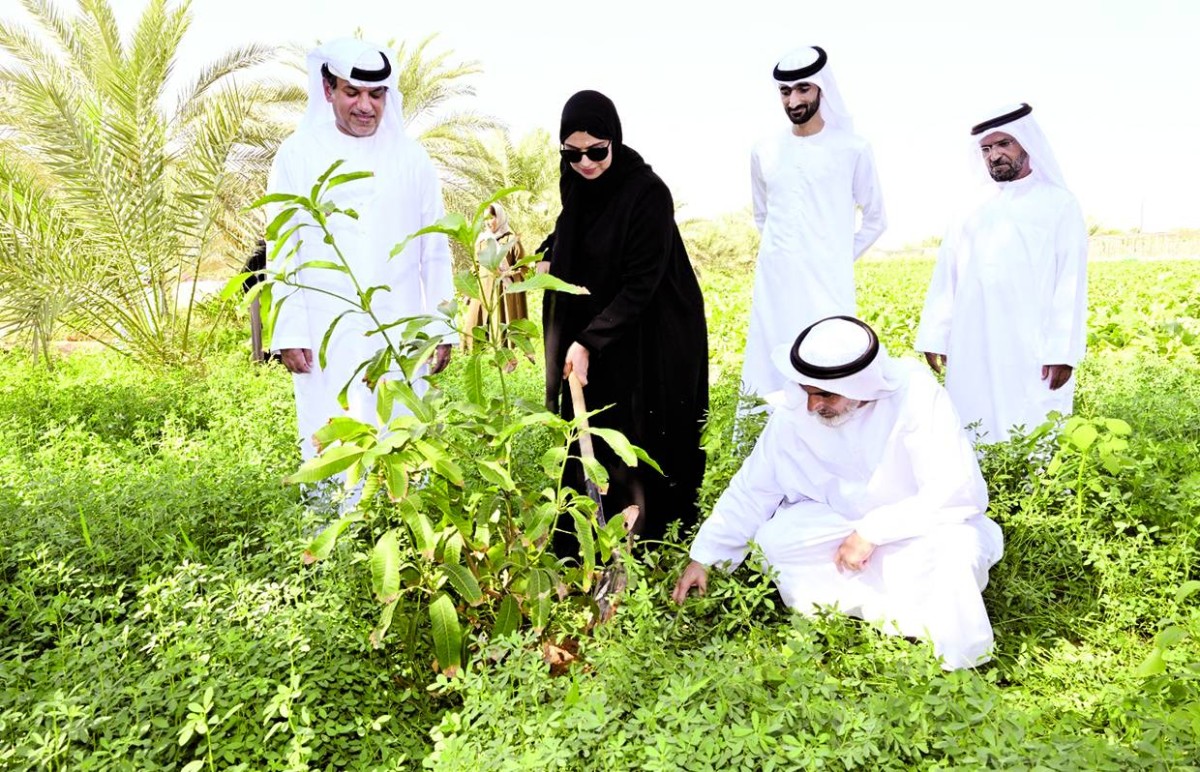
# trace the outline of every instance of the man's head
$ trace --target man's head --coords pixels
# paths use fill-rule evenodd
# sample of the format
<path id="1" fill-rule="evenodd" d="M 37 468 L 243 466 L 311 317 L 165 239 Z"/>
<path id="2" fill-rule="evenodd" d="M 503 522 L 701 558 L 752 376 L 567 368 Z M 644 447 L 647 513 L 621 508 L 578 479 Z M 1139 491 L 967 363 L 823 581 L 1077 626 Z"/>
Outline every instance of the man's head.
<path id="1" fill-rule="evenodd" d="M 1049 143 L 1033 115 L 1033 109 L 1028 103 L 1018 103 L 993 112 L 991 116 L 973 126 L 970 131 L 974 146 L 990 179 L 1000 184 L 1029 177 L 1054 185 L 1065 188 L 1065 182 Z"/>
<path id="2" fill-rule="evenodd" d="M 820 320 L 802 331 L 793 344 L 782 344 L 773 351 L 773 360 L 777 368 L 805 394 L 807 411 L 826 426 L 841 426 L 867 404 L 888 397 L 899 389 L 905 380 L 904 371 L 889 356 L 872 329 L 862 321 L 849 316 L 834 316 Z M 789 398 L 789 404 L 798 408 L 799 404 Z"/>
<path id="3" fill-rule="evenodd" d="M 1032 171 L 1029 156 L 1020 143 L 1010 134 L 999 131 L 993 131 L 979 140 L 982 157 L 993 180 L 999 182 L 1006 182 L 1027 177 Z"/>
<path id="4" fill-rule="evenodd" d="M 386 53 L 372 45 L 360 41 L 347 39 L 335 42 L 318 50 L 324 53 L 320 66 L 320 75 L 324 98 L 331 106 L 336 126 L 343 134 L 355 137 L 369 137 L 375 134 L 382 122 L 392 81 L 392 65 Z"/>
<path id="5" fill-rule="evenodd" d="M 828 58 L 824 50 L 816 46 L 804 46 L 790 52 L 779 60 L 772 72 L 783 107 L 796 133 L 805 134 L 821 130 L 828 119 L 848 126 L 849 118 L 841 104 L 833 80 L 832 73 L 827 66 Z"/>

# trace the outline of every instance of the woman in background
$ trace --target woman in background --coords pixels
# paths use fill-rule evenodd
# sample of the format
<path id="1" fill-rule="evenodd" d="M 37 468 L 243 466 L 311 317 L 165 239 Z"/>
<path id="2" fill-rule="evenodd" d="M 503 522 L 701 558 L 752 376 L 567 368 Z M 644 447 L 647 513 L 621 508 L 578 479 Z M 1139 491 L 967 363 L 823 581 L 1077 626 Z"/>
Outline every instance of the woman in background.
<path id="1" fill-rule="evenodd" d="M 479 269 L 483 297 L 488 298 L 488 303 L 496 305 L 489 314 L 480 300 L 472 299 L 468 305 L 463 342 L 464 349 L 470 351 L 474 341 L 471 330 L 478 326 L 486 327 L 489 339 L 508 346 L 508 341 L 504 339 L 502 325 L 528 317 L 525 292 L 497 294 L 496 281 L 500 281 L 502 287 L 523 280 L 525 269 L 517 266 L 526 254 L 518 237 L 509 226 L 507 216 L 501 204 L 497 202 L 489 206 L 486 222 L 487 227 L 481 234 L 476 244 L 476 255 L 480 255 L 489 244 L 494 244 L 504 253 L 496 274 L 480 265 Z"/>

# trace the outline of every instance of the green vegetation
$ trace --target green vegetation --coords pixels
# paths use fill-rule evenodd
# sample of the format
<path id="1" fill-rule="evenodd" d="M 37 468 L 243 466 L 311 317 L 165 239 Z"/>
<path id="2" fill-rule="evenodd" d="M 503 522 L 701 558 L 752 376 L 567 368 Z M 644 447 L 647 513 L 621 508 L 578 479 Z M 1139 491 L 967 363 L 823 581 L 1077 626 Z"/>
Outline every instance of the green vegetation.
<path id="1" fill-rule="evenodd" d="M 381 389 L 383 404 L 409 407 L 385 438 L 366 425 L 335 421 L 322 436 L 334 452 L 298 470 L 291 383 L 281 367 L 253 365 L 227 306 L 180 289 L 205 267 L 237 265 L 264 222 L 246 214 L 300 90 L 244 77 L 277 52 L 254 46 L 227 54 L 193 79 L 172 111 L 162 101 L 190 8 L 149 0 L 136 29 L 122 37 L 104 0 L 65 17 L 43 0 L 24 0 L 41 33 L 0 21 L 0 199 L 0 335 L 37 353 L 0 353 L 0 770 L 607 769 L 981 768 L 1200 769 L 1200 265 L 1179 261 L 1092 264 L 1088 358 L 1078 372 L 1077 415 L 989 449 L 982 463 L 1008 547 L 985 595 L 998 637 L 994 662 L 972 672 L 942 673 L 926 645 L 892 638 L 838 615 L 796 619 L 753 565 L 713 578 L 710 594 L 679 609 L 666 596 L 685 559 L 689 533 L 624 553 L 620 519 L 596 529 L 591 501 L 559 487 L 559 473 L 580 426 L 543 411 L 535 323 L 514 323 L 511 350 L 485 341 L 457 358 L 423 398 L 395 384 Z M 483 298 L 478 265 L 495 269 L 498 253 L 473 254 L 483 200 L 509 185 L 512 221 L 531 249 L 553 222 L 557 158 L 545 134 L 515 140 L 486 117 L 451 108 L 469 96 L 478 65 L 429 52 L 430 39 L 398 49 L 408 119 L 442 169 L 451 209 L 476 212 L 438 224 L 457 246 L 459 299 Z M 709 508 L 748 451 L 756 426 L 735 442 L 732 427 L 758 234 L 745 213 L 683 226 L 707 298 L 713 384 L 702 504 Z M 932 263 L 891 259 L 857 265 L 861 312 L 895 354 L 910 352 Z M 365 374 L 417 367 L 435 343 L 406 321 Z M 613 620 L 598 627 L 589 589 L 613 554 L 624 561 L 629 587 Z M 345 515 L 327 491 L 283 483 L 321 480 L 341 470 L 365 481 L 362 504 Z M 541 537 L 554 522 L 570 522 L 585 549 L 579 565 L 556 563 Z M 102 341 L 112 350 L 58 358 L 51 347 L 64 329 Z M 1164 258 L 1196 254 L 1194 232 L 1147 240 Z M 1123 236 L 1104 236 L 1114 257 L 1133 249 Z M 613 435 L 603 437 L 631 461 L 638 453 Z M 371 288 L 358 288 L 359 311 L 370 313 Z"/>
<path id="2" fill-rule="evenodd" d="M 0 498 L 0 768 L 13 769 L 499 769 L 886 767 L 1194 768 L 1200 755 L 1200 473 L 1194 449 L 1200 445 L 1200 311 L 1194 293 L 1200 266 L 1176 263 L 1104 263 L 1091 267 L 1091 355 L 1080 373 L 1079 416 L 1064 432 L 1039 431 L 988 453 L 984 468 L 1008 548 L 985 593 L 997 632 L 997 661 L 975 672 L 941 673 L 925 646 L 888 638 L 844 617 L 793 620 L 765 579 L 751 568 L 715 580 L 710 596 L 679 611 L 665 599 L 687 539 L 644 551 L 630 567 L 630 591 L 613 621 L 583 636 L 567 601 L 540 635 L 526 621 L 515 637 L 466 636 L 469 660 L 454 677 L 435 673 L 433 637 L 390 634 L 377 649 L 370 644 L 380 613 L 367 566 L 378 539 L 347 531 L 328 560 L 304 568 L 300 557 L 329 512 L 279 481 L 295 470 L 290 383 L 280 368 L 250 365 L 240 336 L 229 330 L 203 373 L 152 370 L 111 354 L 71 356 L 50 372 L 24 356 L 6 355 L 0 380 Z M 706 502 L 720 491 L 747 448 L 733 446 L 729 430 L 749 280 L 708 268 L 702 276 L 711 316 L 715 377 Z M 891 260 L 858 266 L 863 311 L 895 352 L 906 352 L 931 264 Z M 514 474 L 535 478 L 550 439 L 533 435 L 511 447 Z M 539 401 L 540 369 L 522 360 L 508 383 L 517 398 Z M 437 383 L 449 399 L 461 400 L 471 381 L 467 359 L 458 359 Z"/>

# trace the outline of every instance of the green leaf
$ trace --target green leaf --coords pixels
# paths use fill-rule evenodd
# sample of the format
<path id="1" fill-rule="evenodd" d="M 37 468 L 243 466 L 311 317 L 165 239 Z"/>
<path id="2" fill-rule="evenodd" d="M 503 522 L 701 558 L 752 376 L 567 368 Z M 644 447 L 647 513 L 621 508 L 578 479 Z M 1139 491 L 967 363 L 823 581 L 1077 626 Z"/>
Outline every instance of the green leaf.
<path id="1" fill-rule="evenodd" d="M 400 510 L 401 519 L 408 528 L 414 544 L 418 552 L 427 560 L 433 560 L 435 556 L 436 544 L 436 537 L 430 519 L 416 508 L 407 498 L 402 504 Z"/>
<path id="2" fill-rule="evenodd" d="M 1145 678 L 1160 675 L 1166 672 L 1166 664 L 1163 658 L 1163 650 L 1156 648 L 1150 652 L 1139 666 L 1135 672 L 1136 677 Z"/>
<path id="3" fill-rule="evenodd" d="M 372 631 L 369 636 L 369 641 L 373 648 L 377 649 L 382 647 L 384 638 L 391 625 L 394 615 L 394 613 L 399 601 L 396 599 L 386 605 L 381 613 L 379 623 Z"/>
<path id="4" fill-rule="evenodd" d="M 354 181 L 374 176 L 374 173 L 370 171 L 360 171 L 356 172 L 351 172 L 338 175 L 329 178 L 327 183 L 326 190 Z"/>
<path id="5" fill-rule="evenodd" d="M 342 264 L 326 260 L 312 260 L 303 263 L 297 267 L 297 271 L 304 269 L 309 269 L 330 270 L 346 274 L 350 273 L 349 269 Z"/>
<path id="6" fill-rule="evenodd" d="M 363 294 L 362 302 L 359 304 L 365 309 L 370 308 L 373 298 L 376 293 L 381 291 L 386 292 L 390 292 L 392 288 L 388 285 L 376 285 L 368 288 Z"/>
<path id="7" fill-rule="evenodd" d="M 619 458 L 628 466 L 637 466 L 637 458 L 631 442 L 619 431 L 614 429 L 595 427 L 590 427 L 590 433 L 604 440 Z"/>
<path id="8" fill-rule="evenodd" d="M 331 445 L 336 442 L 350 443 L 371 435 L 375 433 L 375 428 L 370 425 L 348 416 L 335 416 L 313 434 L 313 439 L 317 446 L 323 448 Z"/>
<path id="9" fill-rule="evenodd" d="M 540 290 L 547 290 L 576 295 L 585 295 L 590 294 L 586 287 L 571 284 L 549 274 L 536 273 L 523 281 L 513 283 L 505 289 L 506 294 Z"/>
<path id="10" fill-rule="evenodd" d="M 477 231 L 481 229 L 485 217 L 485 213 L 492 204 L 514 193 L 528 190 L 520 186 L 511 186 L 500 189 L 491 195 L 491 196 L 479 204 L 473 218 L 474 228 Z"/>
<path id="11" fill-rule="evenodd" d="M 491 460 L 483 459 L 478 462 L 478 468 L 482 477 L 488 482 L 499 487 L 506 492 L 512 492 L 516 490 L 516 485 L 507 470 L 497 462 Z"/>
<path id="12" fill-rule="evenodd" d="M 1089 423 L 1083 423 L 1070 433 L 1069 438 L 1072 444 L 1080 450 L 1085 451 L 1090 447 L 1099 436 L 1099 432 L 1093 424 Z"/>
<path id="13" fill-rule="evenodd" d="M 641 463 L 644 463 L 661 474 L 662 470 L 658 463 L 652 459 L 646 451 L 639 446 L 634 445 L 632 447 L 635 454 Z"/>
<path id="14" fill-rule="evenodd" d="M 364 521 L 364 515 L 360 512 L 356 511 L 344 515 L 321 531 L 313 540 L 302 555 L 302 561 L 305 565 L 309 565 L 317 561 L 327 559 L 332 552 L 339 537 L 351 523 Z"/>
<path id="15" fill-rule="evenodd" d="M 492 630 L 492 637 L 497 638 L 514 633 L 519 627 L 521 619 L 521 614 L 518 602 L 512 595 L 506 595 L 500 605 Z"/>
<path id="16" fill-rule="evenodd" d="M 318 353 L 318 358 L 320 369 L 327 370 L 327 348 L 330 340 L 337 326 L 344 317 L 350 314 L 361 313 L 358 309 L 351 308 L 337 315 L 328 326 L 322 338 Z"/>
<path id="17" fill-rule="evenodd" d="M 393 502 L 404 499 L 408 493 L 410 479 L 406 464 L 398 457 L 389 455 L 380 459 L 380 465 L 382 469 L 389 498 Z"/>
<path id="18" fill-rule="evenodd" d="M 1132 434 L 1132 428 L 1127 422 L 1121 419 L 1111 418 L 1105 418 L 1104 423 L 1109 432 L 1121 436 L 1126 436 Z"/>
<path id="19" fill-rule="evenodd" d="M 534 426 L 546 426 L 557 431 L 565 431 L 569 423 L 557 415 L 548 411 L 538 409 L 509 422 L 503 429 L 498 436 L 500 440 L 506 440 L 522 430 Z M 567 453 L 564 447 L 561 452 Z"/>
<path id="20" fill-rule="evenodd" d="M 454 276 L 454 285 L 458 294 L 473 300 L 481 300 L 482 290 L 480 282 L 475 271 L 469 270 L 457 272 Z"/>
<path id="21" fill-rule="evenodd" d="M 391 366 L 393 353 L 391 349 L 385 346 L 377 351 L 368 364 L 365 371 L 364 378 L 369 389 L 374 390 L 380 379 L 387 373 Z"/>
<path id="22" fill-rule="evenodd" d="M 452 484 L 458 487 L 463 487 L 465 483 L 464 475 L 460 467 L 441 449 L 424 440 L 414 441 L 414 446 L 429 462 L 435 472 L 446 479 Z"/>
<path id="23" fill-rule="evenodd" d="M 558 517 L 558 509 L 555 503 L 551 501 L 539 505 L 534 509 L 526 511 L 523 519 L 525 526 L 526 538 L 535 543 L 544 536 L 556 522 Z"/>
<path id="24" fill-rule="evenodd" d="M 234 275 L 228 280 L 218 295 L 220 301 L 225 302 L 242 293 L 244 282 L 249 278 L 258 274 L 260 272 L 252 271 L 246 271 Z"/>
<path id="25" fill-rule="evenodd" d="M 460 564 L 443 564 L 442 569 L 448 582 L 464 601 L 471 605 L 477 605 L 484 597 L 482 590 L 476 578 L 468 568 Z"/>
<path id="26" fill-rule="evenodd" d="M 1200 590 L 1200 581 L 1194 580 L 1190 580 L 1183 583 L 1177 591 L 1175 595 L 1175 600 L 1176 604 L 1181 604 L 1193 594 Z"/>
<path id="27" fill-rule="evenodd" d="M 564 447 L 552 447 L 543 454 L 540 460 L 540 464 L 542 469 L 546 475 L 552 478 L 556 478 L 560 475 L 562 468 L 568 457 L 568 450 Z"/>
<path id="28" fill-rule="evenodd" d="M 438 557 L 445 564 L 460 564 L 462 560 L 462 552 L 464 545 L 464 540 L 460 533 L 452 531 L 447 531 L 448 535 L 440 542 L 440 554 L 435 553 L 435 557 Z"/>
<path id="29" fill-rule="evenodd" d="M 390 383 L 395 395 L 410 413 L 424 423 L 430 423 L 435 420 L 436 415 L 431 407 L 419 397 L 408 383 L 397 380 L 391 380 Z"/>
<path id="30" fill-rule="evenodd" d="M 470 356 L 464 376 L 464 387 L 467 400 L 477 405 L 485 404 L 483 377 L 483 368 L 482 357 L 477 353 Z"/>
<path id="31" fill-rule="evenodd" d="M 316 457 L 304 463 L 298 471 L 283 479 L 286 484 L 314 483 L 331 477 L 349 468 L 361 457 L 364 452 L 362 448 L 352 445 L 340 445 L 326 450 Z"/>
<path id="32" fill-rule="evenodd" d="M 429 607 L 435 654 L 438 668 L 447 675 L 453 675 L 461 665 L 461 654 L 462 634 L 458 616 L 454 604 L 448 595 L 440 594 Z"/>
<path id="33" fill-rule="evenodd" d="M 596 562 L 596 550 L 592 522 L 578 510 L 572 509 L 571 514 L 575 527 L 575 534 L 577 538 L 583 563 L 584 575 L 584 584 L 583 589 L 586 593 L 590 588 L 591 578 Z"/>
<path id="34" fill-rule="evenodd" d="M 549 572 L 542 569 L 531 569 L 527 584 L 527 601 L 530 611 L 529 615 L 535 631 L 540 633 L 548 624 L 552 603 L 553 579 Z"/>
<path id="35" fill-rule="evenodd" d="M 396 245 L 390 253 L 389 257 L 394 257 L 404 251 L 412 241 L 424 235 L 431 234 L 443 234 L 451 237 L 458 241 L 469 251 L 473 249 L 472 229 L 470 225 L 460 213 L 450 213 L 432 225 L 424 227 L 405 238 L 401 243 Z"/>
<path id="36" fill-rule="evenodd" d="M 285 207 L 275 216 L 267 226 L 264 235 L 265 240 L 270 241 L 274 241 L 278 239 L 280 231 L 299 211 L 296 207 Z"/>
<path id="37" fill-rule="evenodd" d="M 391 603 L 398 597 L 400 589 L 400 571 L 401 557 L 397 529 L 391 529 L 381 536 L 372 550 L 369 561 L 372 580 L 372 590 L 378 602 L 385 604 Z"/>
<path id="38" fill-rule="evenodd" d="M 1187 638 L 1187 631 L 1179 626 L 1173 625 L 1165 628 L 1158 633 L 1155 637 L 1155 643 L 1156 647 L 1165 651 L 1174 647 Z"/>
<path id="39" fill-rule="evenodd" d="M 250 205 L 249 208 L 260 208 L 271 204 L 280 203 L 293 203 L 298 206 L 302 207 L 309 203 L 309 199 L 295 194 L 287 193 L 271 193 L 259 198 Z"/>
<path id="40" fill-rule="evenodd" d="M 345 163 L 345 159 L 338 159 L 333 162 L 318 178 L 316 182 L 313 186 L 310 193 L 310 197 L 315 203 L 320 197 L 321 188 L 325 183 L 334 173 L 337 169 Z"/>
<path id="41" fill-rule="evenodd" d="M 594 458 L 581 458 L 585 473 L 586 478 L 592 481 L 600 488 L 602 493 L 607 490 L 608 482 L 608 473 L 600 462 Z"/>

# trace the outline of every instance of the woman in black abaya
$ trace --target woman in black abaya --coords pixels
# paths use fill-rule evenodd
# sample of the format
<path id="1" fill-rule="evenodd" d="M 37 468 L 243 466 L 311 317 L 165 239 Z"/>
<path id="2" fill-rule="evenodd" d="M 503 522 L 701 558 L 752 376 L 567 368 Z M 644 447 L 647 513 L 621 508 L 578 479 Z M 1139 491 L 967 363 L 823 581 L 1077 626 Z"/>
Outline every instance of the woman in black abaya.
<path id="1" fill-rule="evenodd" d="M 603 501 L 606 514 L 615 515 L 633 503 L 641 512 L 635 531 L 643 539 L 660 539 L 669 523 L 678 519 L 685 528 L 697 522 L 697 494 L 703 478 L 705 459 L 699 440 L 708 404 L 707 333 L 701 292 L 674 219 L 671 192 L 638 154 L 623 143 L 620 121 L 612 101 L 596 91 L 582 91 L 569 98 L 562 112 L 560 182 L 562 212 L 542 249 L 548 251 L 551 274 L 588 289 L 588 295 L 547 292 L 543 309 L 546 361 L 547 407 L 570 419 L 574 413 L 564 378 L 573 371 L 580 377 L 589 410 L 611 406 L 591 419 L 592 424 L 619 430 L 660 464 L 663 475 L 644 464 L 628 468 L 600 441 L 595 442 L 597 457 L 609 472 L 611 486 Z M 563 557 L 577 552 L 571 525 L 562 523 L 554 547 Z M 580 464 L 569 465 L 564 482 L 581 491 L 585 488 Z"/>

